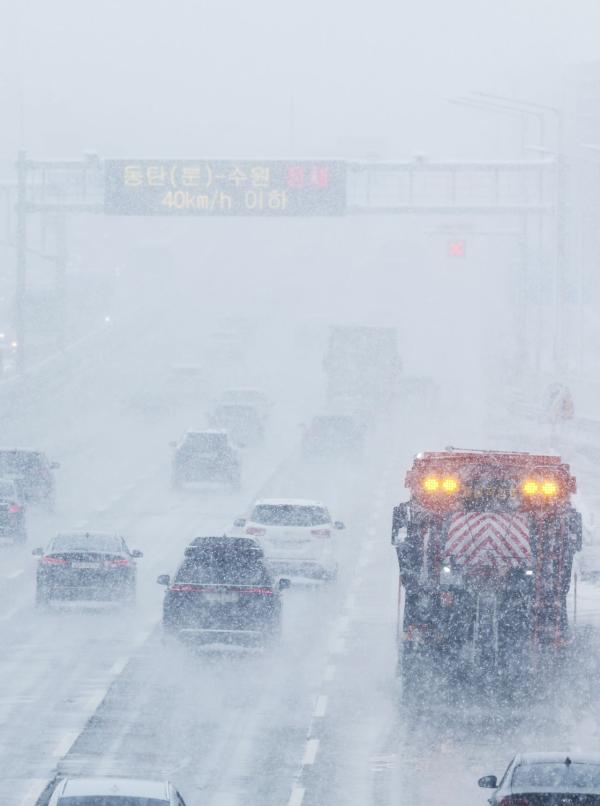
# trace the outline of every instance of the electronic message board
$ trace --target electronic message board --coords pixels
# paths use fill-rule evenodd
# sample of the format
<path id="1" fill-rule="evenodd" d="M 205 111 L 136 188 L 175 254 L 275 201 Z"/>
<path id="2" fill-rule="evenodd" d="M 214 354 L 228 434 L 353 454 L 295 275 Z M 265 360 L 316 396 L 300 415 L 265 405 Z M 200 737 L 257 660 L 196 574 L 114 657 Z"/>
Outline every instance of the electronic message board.
<path id="1" fill-rule="evenodd" d="M 344 215 L 346 208 L 346 165 L 340 161 L 304 160 L 297 161 L 283 160 L 216 160 L 120 159 L 105 161 L 105 213 L 113 215 L 168 215 L 282 217 L 297 216 L 327 216 Z"/>

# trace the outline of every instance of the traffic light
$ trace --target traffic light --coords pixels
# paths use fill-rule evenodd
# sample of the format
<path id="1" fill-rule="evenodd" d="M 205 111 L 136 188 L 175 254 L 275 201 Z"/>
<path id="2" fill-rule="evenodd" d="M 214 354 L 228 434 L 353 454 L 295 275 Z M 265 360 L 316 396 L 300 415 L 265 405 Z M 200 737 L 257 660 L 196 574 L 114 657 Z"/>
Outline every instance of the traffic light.
<path id="1" fill-rule="evenodd" d="M 447 254 L 449 258 L 457 259 L 455 258 L 464 259 L 466 256 L 466 244 L 464 240 L 460 239 L 456 239 L 448 242 L 447 245 Z"/>

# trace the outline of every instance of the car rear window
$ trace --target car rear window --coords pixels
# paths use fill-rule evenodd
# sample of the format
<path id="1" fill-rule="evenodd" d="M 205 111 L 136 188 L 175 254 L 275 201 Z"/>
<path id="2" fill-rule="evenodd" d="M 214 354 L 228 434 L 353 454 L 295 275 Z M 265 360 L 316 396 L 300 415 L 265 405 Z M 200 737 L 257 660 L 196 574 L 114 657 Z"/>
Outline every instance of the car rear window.
<path id="1" fill-rule="evenodd" d="M 593 789 L 600 788 L 600 764 L 586 763 L 574 763 L 568 764 L 562 763 L 540 763 L 518 766 L 515 770 L 512 781 L 513 788 L 522 789 L 529 786 L 537 788 L 556 788 Z"/>
<path id="2" fill-rule="evenodd" d="M 0 473 L 9 475 L 12 474 L 19 474 L 40 470 L 44 467 L 44 462 L 41 454 L 32 452 L 16 451 L 5 451 L 0 453 Z"/>
<path id="3" fill-rule="evenodd" d="M 265 504 L 254 507 L 250 520 L 263 525 L 274 525 L 308 527 L 326 524 L 330 522 L 330 515 L 325 508 L 316 506 L 290 505 L 270 505 Z"/>
<path id="4" fill-rule="evenodd" d="M 195 451 L 204 451 L 208 452 L 220 450 L 226 445 L 226 435 L 217 433 L 213 434 L 201 434 L 188 434 L 185 439 L 183 445 L 184 449 L 191 449 Z"/>
<path id="5" fill-rule="evenodd" d="M 116 536 L 104 535 L 91 535 L 59 535 L 51 542 L 51 551 L 56 552 L 69 552 L 82 551 L 110 553 L 119 553 L 126 549 L 122 539 Z"/>
<path id="6" fill-rule="evenodd" d="M 168 806 L 169 801 L 163 799 L 149 798 L 133 796 L 119 796 L 111 795 L 109 796 L 73 796 L 61 797 L 58 801 L 58 806 Z"/>
<path id="7" fill-rule="evenodd" d="M 201 583 L 247 585 L 270 585 L 270 578 L 262 562 L 258 562 L 252 557 L 245 553 L 234 554 L 230 552 L 205 553 L 200 551 L 197 557 L 190 557 L 186 559 L 177 572 L 175 582 L 180 583 Z"/>

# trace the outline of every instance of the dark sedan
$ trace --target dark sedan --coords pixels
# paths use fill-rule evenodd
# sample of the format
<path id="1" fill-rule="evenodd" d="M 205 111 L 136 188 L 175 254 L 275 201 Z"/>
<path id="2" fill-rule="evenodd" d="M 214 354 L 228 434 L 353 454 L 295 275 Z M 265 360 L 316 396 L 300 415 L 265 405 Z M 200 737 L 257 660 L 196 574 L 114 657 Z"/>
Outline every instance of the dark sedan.
<path id="1" fill-rule="evenodd" d="M 77 532 L 61 534 L 52 539 L 45 550 L 41 548 L 34 549 L 33 554 L 40 557 L 37 572 L 36 601 L 39 606 L 53 600 L 134 601 L 136 589 L 136 558 L 143 556 L 141 551 L 130 551 L 123 537 L 105 533 Z"/>
<path id="2" fill-rule="evenodd" d="M 281 580 L 275 585 L 265 563 L 262 550 L 256 541 L 246 538 L 210 537 L 197 539 L 186 549 L 184 559 L 172 582 L 168 575 L 159 576 L 158 582 L 167 586 L 163 608 L 163 626 L 166 632 L 207 644 L 232 644 L 251 647 L 262 647 L 277 639 L 280 628 L 281 605 L 280 590 L 289 587 L 289 580 Z"/>
<path id="3" fill-rule="evenodd" d="M 26 500 L 37 503 L 41 503 L 51 510 L 54 506 L 55 500 L 55 483 L 53 471 L 59 467 L 58 463 L 50 461 L 42 451 L 22 448 L 0 448 L 0 476 L 16 479 Z"/>
<path id="4" fill-rule="evenodd" d="M 566 752 L 520 754 L 514 757 L 499 783 L 495 775 L 488 775 L 478 780 L 479 786 L 495 790 L 488 802 L 494 806 L 600 806 L 600 754 L 585 754 Z"/>
<path id="5" fill-rule="evenodd" d="M 225 431 L 212 430 L 197 432 L 188 431 L 179 443 L 171 443 L 174 450 L 172 465 L 172 486 L 177 490 L 190 483 L 213 483 L 229 485 L 234 491 L 240 488 L 240 465 L 238 456 L 231 444 Z"/>
<path id="6" fill-rule="evenodd" d="M 25 507 L 21 491 L 17 482 L 10 479 L 0 479 L 0 541 L 25 542 L 27 538 L 25 519 Z"/>

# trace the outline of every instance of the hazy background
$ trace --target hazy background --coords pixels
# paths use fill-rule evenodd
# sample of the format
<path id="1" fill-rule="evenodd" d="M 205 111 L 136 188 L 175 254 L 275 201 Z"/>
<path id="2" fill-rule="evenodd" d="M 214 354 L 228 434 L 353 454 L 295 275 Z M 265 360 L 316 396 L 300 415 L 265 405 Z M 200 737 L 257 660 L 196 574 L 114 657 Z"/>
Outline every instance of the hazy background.
<path id="1" fill-rule="evenodd" d="M 596 337 L 581 330 L 595 276 L 595 218 L 587 209 L 589 237 L 577 231 L 577 173 L 595 171 L 596 155 L 579 150 L 578 142 L 600 142 L 599 93 L 592 87 L 593 112 L 577 110 L 582 87 L 597 76 L 600 7 L 595 0 L 413 2 L 217 2 L 42 0 L 3 1 L 0 31 L 0 168 L 10 180 L 17 147 L 25 147 L 33 158 L 76 157 L 89 148 L 103 156 L 239 157 L 319 156 L 406 159 L 422 153 L 433 159 L 534 159 L 541 154 L 522 149 L 541 144 L 534 119 L 529 118 L 524 132 L 520 116 L 454 106 L 448 100 L 479 90 L 556 105 L 565 110 L 572 165 L 572 269 L 579 291 L 569 315 L 578 328 L 567 351 L 580 371 L 587 366 L 582 345 L 596 344 Z M 434 234 L 442 226 L 452 235 L 466 237 L 483 222 L 463 217 L 408 219 L 400 216 L 322 221 L 115 220 L 78 216 L 69 221 L 69 271 L 73 288 L 78 275 L 128 278 L 137 305 L 146 293 L 158 302 L 165 284 L 196 294 L 215 310 L 288 311 L 292 317 L 389 323 L 401 328 L 406 365 L 424 373 L 443 374 L 460 386 L 493 357 L 500 367 L 515 360 L 515 318 L 552 322 L 551 311 L 515 310 L 517 242 L 493 236 L 499 227 L 518 228 L 519 222 L 487 219 L 482 228 L 493 235 L 468 240 L 468 261 L 448 263 L 444 238 Z M 14 254 L 5 248 L 0 254 L 6 301 L 10 301 Z M 51 272 L 30 258 L 30 288 L 53 282 Z M 555 126 L 547 119 L 545 147 L 556 148 Z M 548 255 L 531 255 L 531 263 L 554 260 Z M 595 184 L 586 197 L 599 207 Z M 527 339 L 544 340 L 539 326 Z M 550 352 L 542 361 L 553 372 Z M 452 348 L 441 334 L 452 332 Z"/>

